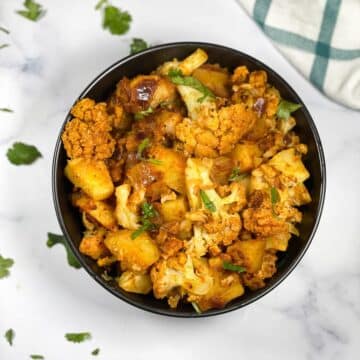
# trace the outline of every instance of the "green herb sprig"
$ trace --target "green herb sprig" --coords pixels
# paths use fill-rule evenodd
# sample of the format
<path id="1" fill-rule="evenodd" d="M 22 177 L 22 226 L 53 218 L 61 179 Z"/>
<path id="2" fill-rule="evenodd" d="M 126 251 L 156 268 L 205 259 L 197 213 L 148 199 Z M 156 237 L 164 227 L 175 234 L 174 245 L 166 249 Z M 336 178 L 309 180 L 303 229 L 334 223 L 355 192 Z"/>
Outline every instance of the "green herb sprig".
<path id="1" fill-rule="evenodd" d="M 100 351 L 100 350 L 101 349 L 98 348 L 94 349 L 91 353 L 91 355 L 95 356 L 99 355 Z"/>
<path id="2" fill-rule="evenodd" d="M 12 164 L 17 165 L 27 165 L 31 164 L 39 158 L 43 156 L 35 146 L 26 144 L 21 142 L 15 142 L 12 146 L 12 148 L 9 148 L 6 155 L 8 159 Z"/>
<path id="3" fill-rule="evenodd" d="M 80 333 L 69 333 L 65 334 L 65 338 L 70 342 L 76 343 L 80 343 L 91 339 L 91 334 L 88 332 L 84 332 Z"/>
<path id="4" fill-rule="evenodd" d="M 147 116 L 149 116 L 149 115 L 154 113 L 154 111 L 152 107 L 149 107 L 148 109 L 135 113 L 134 117 L 136 121 L 137 120 L 140 120 Z"/>
<path id="5" fill-rule="evenodd" d="M 14 262 L 14 260 L 9 258 L 5 258 L 0 255 L 0 279 L 7 277 L 11 274 L 10 273 L 9 269 L 13 266 Z"/>
<path id="6" fill-rule="evenodd" d="M 283 119 L 288 119 L 292 113 L 299 109 L 303 105 L 299 104 L 293 103 L 289 101 L 283 100 L 281 100 L 278 106 L 277 113 L 278 118 Z"/>
<path id="7" fill-rule="evenodd" d="M 216 211 L 216 207 L 215 205 L 209 198 L 205 191 L 201 189 L 200 191 L 200 195 L 201 199 L 204 204 L 204 205 L 209 211 L 214 212 Z"/>
<path id="8" fill-rule="evenodd" d="M 136 238 L 145 231 L 151 230 L 155 228 L 156 226 L 157 225 L 153 224 L 151 220 L 159 215 L 157 211 L 155 209 L 152 204 L 146 202 L 142 204 L 142 216 L 140 220 L 142 225 L 130 235 L 133 240 Z"/>
<path id="9" fill-rule="evenodd" d="M 246 271 L 246 268 L 243 267 L 238 265 L 233 264 L 230 262 L 224 261 L 223 264 L 223 269 L 236 272 L 241 273 Z"/>
<path id="10" fill-rule="evenodd" d="M 43 9 L 42 5 L 32 0 L 25 0 L 23 4 L 26 10 L 19 10 L 15 12 L 29 20 L 34 21 L 34 22 L 39 20 L 46 14 L 46 10 Z"/>
<path id="11" fill-rule="evenodd" d="M 198 80 L 195 78 L 191 76 L 184 76 L 181 71 L 182 70 L 174 69 L 170 69 L 169 73 L 168 71 L 168 76 L 172 82 L 176 85 L 179 85 L 188 86 L 193 88 L 200 92 L 203 96 L 200 97 L 197 101 L 201 103 L 202 102 L 207 98 L 215 99 L 215 95 L 205 86 Z"/>
<path id="12" fill-rule="evenodd" d="M 130 28 L 130 26 L 132 19 L 131 15 L 126 11 L 121 10 L 121 9 L 114 6 L 109 3 L 108 0 L 100 0 L 95 7 L 96 10 L 103 10 L 103 28 L 108 30 L 111 34 L 118 35 L 122 35 L 128 32 Z"/>
<path id="13" fill-rule="evenodd" d="M 11 347 L 13 344 L 13 343 L 15 336 L 15 331 L 12 329 L 8 329 L 5 333 L 4 338 L 5 336 L 5 338 Z"/>
<path id="14" fill-rule="evenodd" d="M 44 358 L 44 356 L 42 355 L 37 354 L 33 354 L 29 356 L 31 357 L 30 358 L 34 360 L 43 360 Z"/>
<path id="15" fill-rule="evenodd" d="M 52 233 L 48 233 L 48 239 L 46 245 L 50 248 L 57 244 L 61 244 L 64 245 L 67 255 L 67 260 L 69 265 L 77 269 L 81 268 L 81 265 L 76 258 L 68 244 L 63 235 L 59 235 Z"/>
<path id="16" fill-rule="evenodd" d="M 0 111 L 4 112 L 13 113 L 14 111 L 12 109 L 8 108 L 0 108 Z"/>
<path id="17" fill-rule="evenodd" d="M 277 217 L 277 215 L 275 211 L 275 206 L 280 200 L 280 195 L 276 187 L 271 187 L 270 192 L 270 198 L 272 206 L 272 212 L 275 217 Z"/>
<path id="18" fill-rule="evenodd" d="M 134 54 L 142 51 L 148 48 L 148 45 L 146 41 L 140 38 L 133 38 L 130 47 L 130 54 Z"/>
<path id="19" fill-rule="evenodd" d="M 241 175 L 240 170 L 238 167 L 234 167 L 236 168 L 233 168 L 228 180 L 231 182 L 234 182 L 239 181 L 247 177 L 248 175 L 244 173 L 242 174 Z"/>

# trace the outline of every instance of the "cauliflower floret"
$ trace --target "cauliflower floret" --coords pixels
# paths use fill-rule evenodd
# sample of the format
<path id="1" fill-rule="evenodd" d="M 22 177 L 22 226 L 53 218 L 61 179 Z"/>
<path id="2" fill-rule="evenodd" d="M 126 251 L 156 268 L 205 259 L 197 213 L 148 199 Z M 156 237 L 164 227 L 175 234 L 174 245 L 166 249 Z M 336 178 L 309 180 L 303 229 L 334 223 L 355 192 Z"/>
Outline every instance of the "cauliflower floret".
<path id="1" fill-rule="evenodd" d="M 153 285 L 153 291 L 156 298 L 161 299 L 175 294 L 173 292 L 180 294 L 184 292 L 194 295 L 204 295 L 208 293 L 213 284 L 214 280 L 210 273 L 210 272 L 205 259 L 194 259 L 190 256 L 180 252 L 178 256 L 167 259 L 161 259 L 152 267 L 150 275 Z"/>
<path id="2" fill-rule="evenodd" d="M 80 243 L 79 249 L 81 253 L 86 255 L 96 260 L 100 258 L 109 254 L 109 252 L 104 243 L 106 232 L 104 228 L 100 228 L 93 231 L 86 231 Z"/>
<path id="3" fill-rule="evenodd" d="M 197 101 L 198 97 L 191 97 L 191 103 L 187 98 L 183 98 L 188 108 L 191 119 L 186 118 L 176 126 L 176 137 L 184 143 L 184 149 L 188 156 L 193 154 L 198 157 L 215 157 L 226 154 L 231 152 L 240 139 L 250 130 L 255 123 L 256 119 L 255 113 L 246 109 L 243 104 L 237 104 L 221 108 L 220 110 L 216 110 L 216 106 L 214 102 L 210 100 L 205 100 L 202 104 Z M 187 87 L 183 88 L 192 89 Z"/>
<path id="4" fill-rule="evenodd" d="M 135 113 L 146 110 L 150 108 L 154 109 L 164 102 L 172 102 L 176 97 L 176 87 L 169 80 L 164 77 L 156 75 L 139 75 L 130 80 L 126 78 L 124 78 L 118 83 L 115 95 L 124 108 L 128 112 Z"/>
<path id="5" fill-rule="evenodd" d="M 140 188 L 130 196 L 131 188 L 130 184 L 122 184 L 116 188 L 115 194 L 116 198 L 116 204 L 115 215 L 119 224 L 120 225 L 127 229 L 131 229 L 133 230 L 139 227 L 138 220 L 139 222 L 139 217 L 137 213 L 139 205 L 144 201 L 145 195 L 145 188 Z"/>
<path id="6" fill-rule="evenodd" d="M 185 171 L 186 177 L 186 186 L 191 212 L 187 218 L 195 220 L 194 231 L 194 235 L 186 244 L 188 253 L 193 254 L 199 257 L 204 255 L 209 251 L 214 255 L 220 253 L 219 244 L 230 245 L 237 237 L 241 228 L 241 221 L 240 216 L 236 213 L 245 205 L 246 201 L 245 187 L 241 184 L 236 182 L 232 183 L 229 187 L 229 195 L 221 198 L 215 189 L 215 185 L 210 178 L 210 174 L 213 163 L 213 159 L 193 159 L 191 158 L 187 160 L 187 166 Z M 214 212 L 209 212 L 202 200 L 200 194 L 201 189 L 213 204 L 215 208 Z M 205 213 L 205 218 L 201 218 L 201 213 Z"/>
<path id="7" fill-rule="evenodd" d="M 109 132 L 112 130 L 112 121 L 107 112 L 106 103 L 100 103 L 96 104 L 93 100 L 86 98 L 79 101 L 73 108 L 71 112 L 74 118 L 66 124 L 65 130 L 62 135 L 63 144 L 69 158 L 79 158 L 77 157 L 92 158 L 98 160 L 106 159 L 111 157 L 115 148 L 115 141 Z"/>
<path id="8" fill-rule="evenodd" d="M 152 289 L 152 285 L 151 280 L 149 274 L 139 273 L 131 271 L 124 271 L 118 280 L 119 287 L 123 289 L 128 292 L 136 293 L 141 294 L 148 294 Z"/>

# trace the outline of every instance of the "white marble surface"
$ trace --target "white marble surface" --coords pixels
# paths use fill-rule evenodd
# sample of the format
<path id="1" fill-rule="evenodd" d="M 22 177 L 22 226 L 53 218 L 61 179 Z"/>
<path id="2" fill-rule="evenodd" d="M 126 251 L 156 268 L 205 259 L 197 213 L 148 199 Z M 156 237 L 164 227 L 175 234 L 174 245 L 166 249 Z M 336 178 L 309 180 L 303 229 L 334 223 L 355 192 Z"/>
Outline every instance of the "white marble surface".
<path id="1" fill-rule="evenodd" d="M 180 2 L 161 0 L 125 0 L 112 2 L 129 10 L 134 18 L 130 33 L 123 37 L 112 36 L 101 29 L 99 14 L 93 10 L 95 1 L 39 0 L 49 11 L 38 24 L 27 21 L 14 13 L 14 9 L 20 7 L 22 1 L 0 0 L 0 24 L 12 30 L 10 36 L 0 33 L 0 43 L 9 42 L 12 46 L 0 51 L 0 107 L 12 107 L 14 114 L 0 113 L 0 254 L 16 259 L 10 278 L 0 280 L 0 360 L 25 360 L 33 353 L 40 353 L 53 360 L 91 358 L 90 351 L 96 347 L 101 347 L 100 359 L 236 359 L 349 360 L 358 359 L 360 352 L 360 233 L 359 229 L 360 177 L 360 113 L 343 108 L 325 98 L 294 70 L 233 0 L 184 0 Z M 298 92 L 308 106 L 319 130 L 326 154 L 328 177 L 327 197 L 321 223 L 313 243 L 302 262 L 286 281 L 264 298 L 246 308 L 218 317 L 195 320 L 179 319 L 156 316 L 131 307 L 107 293 L 82 270 L 75 270 L 66 265 L 64 251 L 60 246 L 49 250 L 45 245 L 47 231 L 59 232 L 51 196 L 51 160 L 56 137 L 67 110 L 79 93 L 100 71 L 127 54 L 130 39 L 135 36 L 144 38 L 153 44 L 185 40 L 207 41 L 231 46 L 257 57 L 282 74 Z M 14 140 L 36 144 L 44 157 L 31 166 L 15 167 L 3 155 Z M 65 342 L 64 332 L 91 331 L 93 341 L 77 345 Z M 1 335 L 11 326 L 16 332 L 14 346 L 10 348 Z"/>

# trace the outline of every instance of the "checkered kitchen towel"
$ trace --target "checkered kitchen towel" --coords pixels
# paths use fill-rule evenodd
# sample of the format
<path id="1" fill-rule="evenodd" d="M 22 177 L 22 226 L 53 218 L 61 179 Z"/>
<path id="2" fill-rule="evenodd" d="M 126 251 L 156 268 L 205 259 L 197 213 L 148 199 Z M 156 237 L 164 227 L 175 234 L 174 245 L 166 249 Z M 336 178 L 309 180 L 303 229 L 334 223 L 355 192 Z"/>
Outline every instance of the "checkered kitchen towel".
<path id="1" fill-rule="evenodd" d="M 271 38 L 277 47 L 294 66 L 319 89 L 336 101 L 354 109 L 360 109 L 360 0 L 237 0 L 260 26 L 267 36 Z"/>

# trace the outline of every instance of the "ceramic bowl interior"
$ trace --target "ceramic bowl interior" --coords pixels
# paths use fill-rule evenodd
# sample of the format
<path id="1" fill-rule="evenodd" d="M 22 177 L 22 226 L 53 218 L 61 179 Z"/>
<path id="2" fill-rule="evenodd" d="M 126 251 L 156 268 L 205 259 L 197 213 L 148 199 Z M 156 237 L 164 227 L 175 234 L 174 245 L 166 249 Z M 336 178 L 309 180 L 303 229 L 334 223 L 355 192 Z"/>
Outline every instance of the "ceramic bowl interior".
<path id="1" fill-rule="evenodd" d="M 81 254 L 78 249 L 84 228 L 77 210 L 71 206 L 69 199 L 71 185 L 64 175 L 63 171 L 66 164 L 66 154 L 60 138 L 64 125 L 72 118 L 68 113 L 63 126 L 60 130 L 54 154 L 53 169 L 53 194 L 55 207 L 60 225 L 69 244 L 84 268 L 98 283 L 117 297 L 139 308 L 159 314 L 182 317 L 194 317 L 214 315 L 220 314 L 240 308 L 255 301 L 270 291 L 285 279 L 290 272 L 294 269 L 308 248 L 316 230 L 321 214 L 325 193 L 325 162 L 320 139 L 314 123 L 304 103 L 288 83 L 279 75 L 261 62 L 248 55 L 236 50 L 213 44 L 188 42 L 168 44 L 154 47 L 119 61 L 100 74 L 81 94 L 78 99 L 89 97 L 97 101 L 106 100 L 109 95 L 115 88 L 118 81 L 124 76 L 131 77 L 140 74 L 148 74 L 161 64 L 174 58 L 182 59 L 200 47 L 208 53 L 210 63 L 217 63 L 232 70 L 239 65 L 246 65 L 250 70 L 261 69 L 266 71 L 268 75 L 268 81 L 276 87 L 285 99 L 302 104 L 302 108 L 296 112 L 297 125 L 295 130 L 303 142 L 307 144 L 309 149 L 308 153 L 304 158 L 305 165 L 311 174 L 311 178 L 305 183 L 312 196 L 312 202 L 308 205 L 302 207 L 303 220 L 299 227 L 300 235 L 290 240 L 288 251 L 280 254 L 277 265 L 279 270 L 267 283 L 266 287 L 253 292 L 247 290 L 245 295 L 231 302 L 223 309 L 209 311 L 199 315 L 195 313 L 192 307 L 187 304 L 182 304 L 175 310 L 169 308 L 166 301 L 157 300 L 151 295 L 146 296 L 128 293 L 119 288 L 115 282 L 106 282 L 101 275 L 103 270 L 97 266 L 95 261 Z"/>

